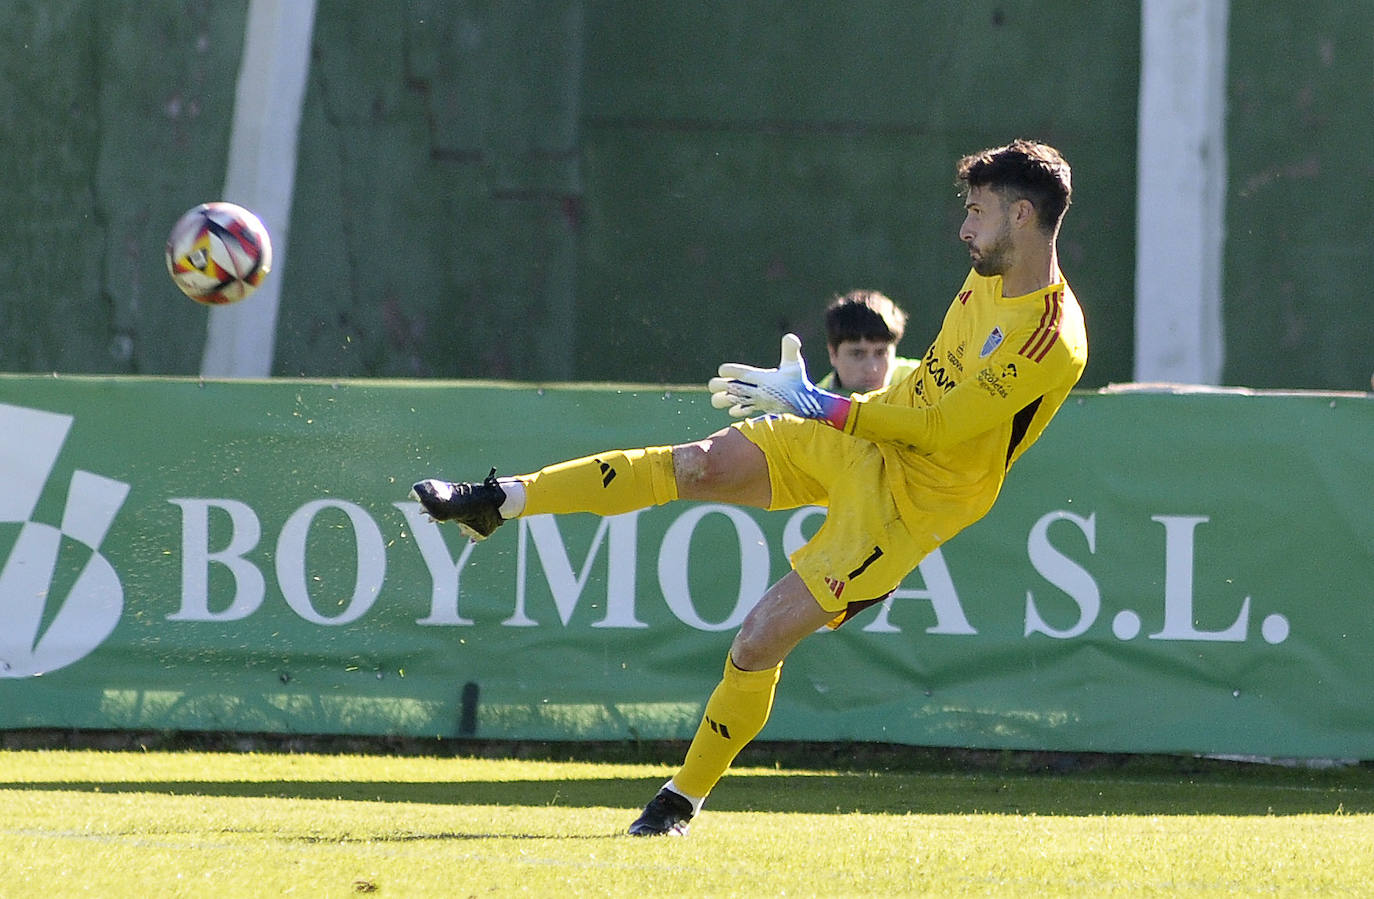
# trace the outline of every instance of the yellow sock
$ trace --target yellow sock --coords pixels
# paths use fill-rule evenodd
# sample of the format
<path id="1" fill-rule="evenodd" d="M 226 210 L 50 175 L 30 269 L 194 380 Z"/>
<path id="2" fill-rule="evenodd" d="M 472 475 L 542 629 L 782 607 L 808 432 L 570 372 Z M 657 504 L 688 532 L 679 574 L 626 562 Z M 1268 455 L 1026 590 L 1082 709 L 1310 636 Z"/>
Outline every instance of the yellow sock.
<path id="1" fill-rule="evenodd" d="M 585 512 L 608 516 L 669 502 L 678 498 L 670 446 L 629 450 L 615 450 L 546 467 L 535 473 L 520 477 L 526 488 L 526 500 L 520 515 Z"/>
<path id="2" fill-rule="evenodd" d="M 705 798 L 723 775 L 740 751 L 761 731 L 769 716 L 782 665 L 781 661 L 775 668 L 758 671 L 744 671 L 735 666 L 732 659 L 727 658 L 723 679 L 709 698 L 702 721 L 688 751 L 682 768 L 672 782 L 690 797 Z"/>

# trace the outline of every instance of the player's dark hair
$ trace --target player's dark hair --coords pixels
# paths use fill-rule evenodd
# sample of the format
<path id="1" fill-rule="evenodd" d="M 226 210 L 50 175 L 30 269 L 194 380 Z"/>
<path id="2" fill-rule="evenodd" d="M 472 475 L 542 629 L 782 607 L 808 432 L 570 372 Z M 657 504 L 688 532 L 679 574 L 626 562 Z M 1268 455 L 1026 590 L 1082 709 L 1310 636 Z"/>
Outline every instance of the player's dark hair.
<path id="1" fill-rule="evenodd" d="M 989 187 L 1010 200 L 1027 199 L 1035 208 L 1040 228 L 1051 234 L 1055 234 L 1071 201 L 1071 169 L 1058 150 L 1043 143 L 1019 139 L 1005 146 L 987 149 L 960 159 L 956 167 L 957 181 L 965 191 L 972 188 Z"/>
<path id="2" fill-rule="evenodd" d="M 859 340 L 899 342 L 904 333 L 907 316 L 892 300 L 882 293 L 874 290 L 853 290 L 832 299 L 825 312 L 825 323 L 828 343 L 831 348 L 837 347 L 841 342 Z"/>

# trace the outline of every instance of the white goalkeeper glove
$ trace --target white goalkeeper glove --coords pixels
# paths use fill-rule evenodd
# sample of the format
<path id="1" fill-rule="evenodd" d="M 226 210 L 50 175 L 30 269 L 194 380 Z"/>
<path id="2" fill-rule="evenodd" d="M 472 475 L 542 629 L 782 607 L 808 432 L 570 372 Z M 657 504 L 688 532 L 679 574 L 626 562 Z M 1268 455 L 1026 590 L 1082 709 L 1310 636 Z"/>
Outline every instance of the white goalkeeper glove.
<path id="1" fill-rule="evenodd" d="M 781 343 L 781 358 L 778 368 L 762 369 L 737 363 L 727 363 L 720 366 L 717 377 L 708 382 L 714 408 L 727 409 L 734 418 L 770 413 L 785 413 L 823 421 L 838 429 L 843 429 L 849 413 L 850 399 L 818 388 L 809 381 L 800 352 L 800 338 L 790 333 L 783 336 Z"/>

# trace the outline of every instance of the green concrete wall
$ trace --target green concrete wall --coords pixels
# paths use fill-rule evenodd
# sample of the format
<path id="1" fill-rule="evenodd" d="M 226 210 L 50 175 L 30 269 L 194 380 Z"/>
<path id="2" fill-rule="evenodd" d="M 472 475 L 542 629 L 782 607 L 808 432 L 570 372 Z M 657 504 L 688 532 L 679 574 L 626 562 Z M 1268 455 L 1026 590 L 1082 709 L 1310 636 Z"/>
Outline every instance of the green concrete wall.
<path id="1" fill-rule="evenodd" d="M 1368 390 L 1374 367 L 1374 304 L 1368 300 L 1368 286 L 1374 278 L 1374 121 L 1370 114 L 1374 77 L 1374 5 L 1367 3 L 1273 3 L 1266 0 L 1232 0 L 1228 132 L 1228 204 L 1226 224 L 1225 280 L 1226 382 L 1253 386 Z"/>
<path id="2" fill-rule="evenodd" d="M 508 2 L 379 4 L 362 0 L 331 1 L 318 7 L 312 65 L 303 112 L 289 260 L 285 277 L 276 368 L 279 374 L 494 377 L 533 380 L 606 377 L 603 371 L 574 371 L 570 356 L 577 268 L 578 210 L 584 200 L 579 174 L 579 120 L 582 3 L 565 0 L 512 0 Z"/>
<path id="3" fill-rule="evenodd" d="M 164 268 L 163 250 L 169 225 L 187 209 L 221 191 L 247 2 L 141 0 L 11 0 L 0 7 L 0 177 L 0 207 L 6 211 L 0 237 L 0 370 L 26 372 L 196 373 L 205 334 L 205 312 L 174 290 Z"/>
<path id="4" fill-rule="evenodd" d="M 967 253 L 956 237 L 963 205 L 954 188 L 954 160 L 968 152 L 1026 135 L 1057 144 L 1075 167 L 1076 199 L 1062 235 L 1063 266 L 1088 311 L 1093 342 L 1088 381 L 1128 380 L 1131 366 L 1138 10 L 1108 4 L 793 2 L 782 16 L 774 3 L 676 4 L 647 16 L 633 0 L 590 4 L 583 126 L 587 213 L 578 296 L 577 369 L 610 363 L 613 377 L 705 378 L 724 357 L 770 362 L 781 327 L 797 330 L 814 369 L 826 362 L 818 310 L 833 293 L 853 287 L 881 288 L 912 313 L 904 354 L 921 356 L 969 268 Z"/>
<path id="5" fill-rule="evenodd" d="M 939 4 L 920 16 L 889 3 L 830 4 L 794 3 L 781 23 L 775 5 L 761 2 L 710 5 L 559 1 L 510 4 L 329 4 L 321 9 L 303 129 L 292 244 L 312 265 L 289 268 L 277 367 L 281 373 L 697 382 L 727 357 L 768 361 L 782 326 L 802 332 L 813 369 L 825 364 L 817 311 L 833 293 L 861 285 L 886 290 L 913 313 L 906 353 L 921 355 L 968 264 L 955 232 L 963 212 L 951 183 L 957 156 L 1022 134 L 1058 142 L 1077 167 L 1080 197 L 1064 236 L 1065 267 L 1094 316 L 1094 382 L 1130 378 L 1137 15 L 1103 9 L 1066 54 L 1026 54 L 1025 47 L 1053 47 L 1075 19 L 1068 13 L 1031 15 L 1031 4 Z M 1096 52 L 1101 64 L 1085 78 L 1079 60 Z M 1000 76 L 987 71 L 988 58 L 1002 59 Z"/>
<path id="6" fill-rule="evenodd" d="M 1139 5 L 1023 1 L 897 4 L 875 0 L 648 4 L 631 0 L 326 1 L 319 4 L 300 140 L 292 223 L 279 273 L 283 290 L 274 373 L 285 376 L 412 376 L 700 382 L 726 357 L 769 362 L 780 327 L 801 332 L 812 368 L 824 366 L 817 311 L 830 294 L 860 285 L 886 290 L 913 315 L 903 353 L 920 356 L 968 262 L 955 234 L 962 213 L 951 173 L 958 155 L 1020 135 L 1057 143 L 1075 167 L 1076 195 L 1061 241 L 1062 262 L 1086 309 L 1094 347 L 1084 385 L 1131 379 Z M 198 371 L 207 314 L 172 289 L 160 259 L 166 230 L 183 209 L 220 193 L 247 3 L 200 0 L 11 0 L 0 13 L 0 202 L 12 212 L 0 234 L 0 370 L 185 374 Z M 1343 284 L 1369 272 L 1370 215 L 1340 163 L 1367 155 L 1369 129 L 1350 128 L 1369 89 L 1370 14 L 1237 0 L 1233 9 L 1227 262 L 1228 382 L 1346 389 L 1369 363 L 1356 336 L 1370 333 L 1374 312 Z M 1330 207 L 1356 191 L 1336 235 L 1326 230 Z"/>

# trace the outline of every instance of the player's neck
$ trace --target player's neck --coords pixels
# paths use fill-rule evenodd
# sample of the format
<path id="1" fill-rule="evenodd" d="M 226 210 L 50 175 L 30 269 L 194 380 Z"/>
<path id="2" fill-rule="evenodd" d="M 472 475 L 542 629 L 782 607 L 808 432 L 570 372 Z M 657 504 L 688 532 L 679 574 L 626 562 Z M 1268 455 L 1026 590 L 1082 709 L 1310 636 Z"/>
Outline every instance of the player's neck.
<path id="1" fill-rule="evenodd" d="M 1059 268 L 1056 249 L 1052 242 L 1040 248 L 1030 249 L 1023 253 L 1017 263 L 1003 274 L 1002 296 L 1011 298 L 1023 296 L 1034 293 L 1063 280 L 1062 273 Z"/>

